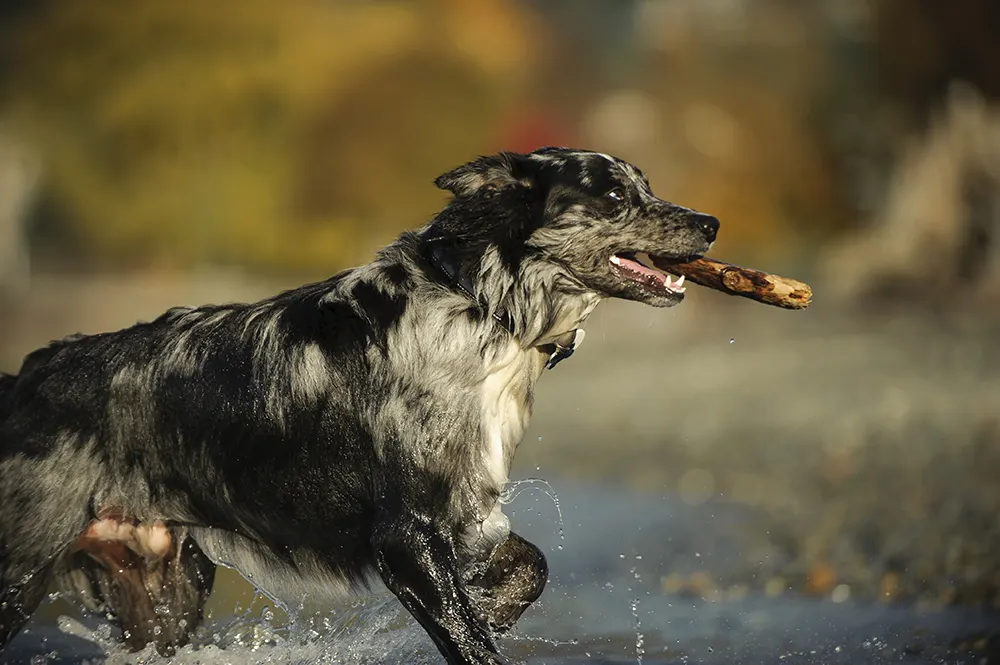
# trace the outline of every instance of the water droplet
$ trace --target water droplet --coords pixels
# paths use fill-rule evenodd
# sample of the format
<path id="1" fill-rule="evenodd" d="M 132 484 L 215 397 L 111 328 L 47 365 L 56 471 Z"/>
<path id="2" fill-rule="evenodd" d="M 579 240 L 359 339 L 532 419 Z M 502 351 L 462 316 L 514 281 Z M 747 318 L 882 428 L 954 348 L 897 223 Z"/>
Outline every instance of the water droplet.
<path id="1" fill-rule="evenodd" d="M 850 587 L 845 584 L 839 584 L 832 590 L 831 597 L 832 602 L 839 604 L 848 600 L 850 596 Z"/>
<path id="2" fill-rule="evenodd" d="M 636 640 L 635 644 L 636 648 L 636 659 L 637 665 L 641 665 L 645 651 L 644 650 L 644 636 L 641 631 L 641 625 L 638 613 L 638 609 L 640 601 L 636 598 L 631 601 L 631 611 L 635 622 Z"/>
<path id="3" fill-rule="evenodd" d="M 735 340 L 734 338 L 730 338 L 729 343 L 732 344 L 733 344 Z"/>
<path id="4" fill-rule="evenodd" d="M 153 631 L 152 631 L 154 635 L 159 635 L 162 633 L 162 629 L 160 625 L 156 625 L 153 627 Z"/>
<path id="5" fill-rule="evenodd" d="M 537 439 L 538 441 L 542 441 L 543 436 L 538 436 Z"/>

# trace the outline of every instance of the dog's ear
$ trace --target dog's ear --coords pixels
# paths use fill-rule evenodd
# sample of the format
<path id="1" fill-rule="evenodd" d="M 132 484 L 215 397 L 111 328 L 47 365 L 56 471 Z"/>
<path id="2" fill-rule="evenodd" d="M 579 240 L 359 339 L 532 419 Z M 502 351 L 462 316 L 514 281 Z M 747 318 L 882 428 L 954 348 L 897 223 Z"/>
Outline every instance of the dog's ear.
<path id="1" fill-rule="evenodd" d="M 510 152 L 502 152 L 493 156 L 483 156 L 436 178 L 435 185 L 440 188 L 451 192 L 456 196 L 470 196 L 479 192 L 504 190 L 515 187 L 533 188 L 537 174 L 537 167 L 528 155 Z"/>

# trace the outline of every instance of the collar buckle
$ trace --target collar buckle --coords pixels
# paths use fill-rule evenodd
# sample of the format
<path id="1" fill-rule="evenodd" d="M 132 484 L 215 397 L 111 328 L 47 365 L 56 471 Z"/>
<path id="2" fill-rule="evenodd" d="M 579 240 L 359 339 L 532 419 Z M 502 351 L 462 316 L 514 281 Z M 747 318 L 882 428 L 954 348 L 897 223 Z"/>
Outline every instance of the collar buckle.
<path id="1" fill-rule="evenodd" d="M 585 336 L 585 331 L 581 329 L 576 329 L 572 331 L 573 338 L 567 343 L 563 344 L 557 341 L 552 345 L 556 348 L 549 358 L 546 364 L 546 369 L 552 369 L 560 362 L 572 356 L 575 351 L 582 342 Z M 569 336 L 568 332 L 564 337 Z"/>

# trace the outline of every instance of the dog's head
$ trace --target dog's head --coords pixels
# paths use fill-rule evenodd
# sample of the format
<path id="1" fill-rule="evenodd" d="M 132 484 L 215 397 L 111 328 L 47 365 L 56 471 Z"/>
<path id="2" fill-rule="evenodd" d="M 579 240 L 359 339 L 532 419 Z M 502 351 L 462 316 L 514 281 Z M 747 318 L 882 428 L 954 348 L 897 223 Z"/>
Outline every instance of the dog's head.
<path id="1" fill-rule="evenodd" d="M 526 265 L 543 262 L 556 266 L 576 285 L 605 297 L 623 298 L 662 307 L 678 304 L 684 297 L 683 283 L 653 268 L 644 255 L 652 255 L 670 261 L 680 261 L 709 251 L 720 225 L 716 218 L 655 197 L 644 174 L 635 166 L 616 158 L 599 153 L 561 148 L 544 148 L 528 154 L 510 153 L 482 157 L 438 177 L 436 185 L 453 193 L 455 197 L 434 223 L 438 231 L 454 238 L 459 249 L 470 258 L 492 250 L 507 269 L 517 276 Z"/>

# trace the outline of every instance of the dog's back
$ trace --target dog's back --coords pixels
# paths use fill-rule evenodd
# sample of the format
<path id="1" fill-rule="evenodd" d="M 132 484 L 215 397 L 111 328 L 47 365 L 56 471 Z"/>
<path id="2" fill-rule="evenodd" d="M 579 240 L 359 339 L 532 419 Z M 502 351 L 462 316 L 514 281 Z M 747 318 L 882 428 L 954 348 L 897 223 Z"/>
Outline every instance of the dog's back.
<path id="1" fill-rule="evenodd" d="M 267 487 L 265 476 L 279 477 L 283 470 L 282 439 L 292 431 L 298 437 L 318 436 L 318 411 L 337 407 L 320 399 L 336 381 L 348 385 L 352 354 L 336 348 L 316 346 L 321 333 L 337 342 L 318 300 L 331 288 L 301 289 L 262 303 L 173 309 L 155 320 L 111 333 L 67 338 L 28 355 L 18 376 L 5 376 L 0 387 L 0 460 L 6 473 L 22 462 L 11 457 L 20 453 L 24 464 L 36 465 L 48 460 L 56 492 L 45 494 L 55 511 L 55 497 L 85 483 L 88 497 L 141 520 L 159 516 L 167 503 L 174 518 L 244 531 L 239 509 L 215 494 L 223 488 L 261 487 L 255 483 L 230 482 L 218 475 L 221 471 L 255 475 Z M 337 309 L 334 326 L 348 329 L 359 315 Z M 362 335 L 349 331 L 343 336 L 363 346 Z M 341 433 L 351 428 L 349 413 L 339 422 Z M 164 493 L 164 488 L 177 488 L 177 497 Z"/>
<path id="2" fill-rule="evenodd" d="M 0 374 L 0 422 L 4 421 L 8 415 L 11 407 L 10 402 L 13 396 L 14 387 L 17 381 L 17 375 Z"/>
<path id="3" fill-rule="evenodd" d="M 4 616 L 20 606 L 29 607 L 55 574 L 63 589 L 77 591 L 92 607 L 111 606 L 130 612 L 131 631 L 138 647 L 155 635 L 158 643 L 170 636 L 152 606 L 171 605 L 171 620 L 194 624 L 212 584 L 212 567 L 183 527 L 160 522 L 208 524 L 220 529 L 295 545 L 267 528 L 288 529 L 275 515 L 281 504 L 280 491 L 308 496 L 296 483 L 309 472 L 308 462 L 288 453 L 285 435 L 308 439 L 331 425 L 330 382 L 351 369 L 350 356 L 367 342 L 358 313 L 321 300 L 336 284 L 332 281 L 299 289 L 260 303 L 173 309 L 153 321 L 110 333 L 65 338 L 27 355 L 18 375 L 0 375 L 0 605 L 0 633 L 16 628 L 26 617 Z M 336 484 L 346 527 L 359 508 L 347 480 Z M 342 572 L 348 579 L 360 576 L 367 557 L 344 550 Z M 357 429 L 343 413 L 334 428 L 344 441 Z M 313 340 L 322 333 L 327 343 L 353 345 L 352 349 L 317 347 Z M 246 507 L 265 517 L 248 526 Z M 342 446 L 341 459 L 349 460 L 358 447 Z M 303 525 L 292 530 L 307 537 L 318 534 Z M 359 537 L 344 540 L 345 548 L 362 546 Z M 186 630 L 170 646 L 184 643 Z"/>

